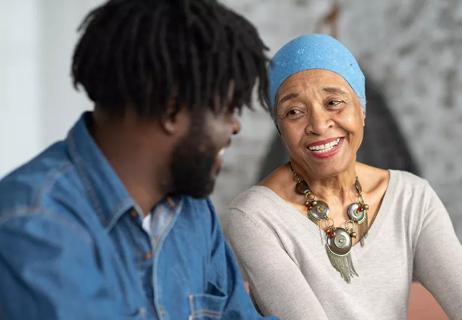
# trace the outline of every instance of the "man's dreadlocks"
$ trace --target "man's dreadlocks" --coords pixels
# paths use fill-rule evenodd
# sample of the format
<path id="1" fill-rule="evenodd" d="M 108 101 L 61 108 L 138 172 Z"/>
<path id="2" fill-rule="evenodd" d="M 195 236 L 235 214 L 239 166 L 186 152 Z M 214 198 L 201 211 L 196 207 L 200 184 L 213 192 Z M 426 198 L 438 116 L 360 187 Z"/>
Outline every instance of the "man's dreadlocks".
<path id="1" fill-rule="evenodd" d="M 75 49 L 72 66 L 72 72 L 75 88 L 82 84 L 90 99 L 110 114 L 123 115 L 127 107 L 133 108 L 139 116 L 155 118 L 165 113 L 167 107 L 173 102 L 175 107 L 185 106 L 191 109 L 241 108 L 246 105 L 251 107 L 253 86 L 258 82 L 258 98 L 264 106 L 267 87 L 265 47 L 256 30 L 246 19 L 213 0 L 111 0 L 88 14 L 79 28 L 83 33 Z M 234 89 L 232 101 L 228 100 L 230 86 Z"/>

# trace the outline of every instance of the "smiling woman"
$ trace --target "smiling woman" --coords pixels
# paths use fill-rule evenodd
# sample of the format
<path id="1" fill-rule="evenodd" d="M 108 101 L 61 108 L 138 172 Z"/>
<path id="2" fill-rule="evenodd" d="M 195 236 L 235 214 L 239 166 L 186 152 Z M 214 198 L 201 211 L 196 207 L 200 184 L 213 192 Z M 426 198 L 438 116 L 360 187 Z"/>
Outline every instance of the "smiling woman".
<path id="1" fill-rule="evenodd" d="M 381 169 L 358 162 L 356 158 L 363 139 L 366 111 L 365 78 L 356 60 L 346 47 L 333 38 L 323 35 L 309 35 L 294 39 L 277 52 L 270 65 L 270 91 L 268 99 L 274 121 L 288 152 L 289 162 L 279 167 L 261 182 L 240 195 L 232 202 L 230 215 L 223 215 L 224 229 L 240 261 L 243 272 L 250 284 L 250 290 L 255 302 L 264 313 L 277 315 L 282 319 L 405 319 L 410 285 L 413 280 L 421 282 L 437 299 L 451 318 L 458 318 L 462 312 L 462 305 L 453 302 L 462 300 L 462 277 L 457 266 L 462 264 L 462 249 L 457 239 L 445 208 L 427 181 L 405 171 Z"/>
<path id="2" fill-rule="evenodd" d="M 294 166 L 301 166 L 299 170 L 304 170 L 310 176 L 316 175 L 329 176 L 345 172 L 352 163 L 355 158 L 363 137 L 364 113 L 352 89 L 342 77 L 331 71 L 315 69 L 302 71 L 293 75 L 282 84 L 278 92 L 280 97 L 276 114 L 278 126 L 282 134 L 282 138 L 288 149 L 290 158 L 294 160 Z"/>

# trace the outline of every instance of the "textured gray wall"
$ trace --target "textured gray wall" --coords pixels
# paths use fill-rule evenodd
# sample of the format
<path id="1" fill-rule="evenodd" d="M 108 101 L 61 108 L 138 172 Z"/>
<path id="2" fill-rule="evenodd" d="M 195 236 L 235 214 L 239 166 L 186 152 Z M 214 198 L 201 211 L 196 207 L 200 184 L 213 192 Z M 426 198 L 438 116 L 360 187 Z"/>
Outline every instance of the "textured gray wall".
<path id="1" fill-rule="evenodd" d="M 462 156 L 462 100 L 462 12 L 462 1 L 454 0 L 353 0 L 343 0 L 338 18 L 338 36 L 357 56 L 363 68 L 381 89 L 406 139 L 423 177 L 428 179 L 446 205 L 453 219 L 458 235 L 462 239 L 462 166 L 460 162 Z M 264 40 L 271 50 L 270 56 L 285 42 L 296 35 L 318 31 L 319 22 L 329 12 L 332 3 L 324 0 L 295 0 L 289 1 L 267 0 L 226 0 L 225 4 L 244 15 L 256 24 Z M 225 213 L 227 204 L 234 196 L 254 183 L 274 130 L 270 117 L 261 110 L 254 112 L 245 112 L 242 119 L 243 129 L 240 135 L 234 139 L 232 148 L 225 155 L 225 166 L 218 182 L 213 198 L 220 213 Z"/>

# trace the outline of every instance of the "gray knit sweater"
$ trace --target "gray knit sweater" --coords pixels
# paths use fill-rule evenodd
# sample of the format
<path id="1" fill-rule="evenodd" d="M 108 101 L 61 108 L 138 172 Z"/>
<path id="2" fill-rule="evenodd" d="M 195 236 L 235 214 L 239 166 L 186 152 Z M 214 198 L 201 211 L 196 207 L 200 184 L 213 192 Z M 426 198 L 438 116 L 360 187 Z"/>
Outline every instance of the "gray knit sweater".
<path id="1" fill-rule="evenodd" d="M 221 216 L 225 232 L 239 260 L 244 277 L 249 281 L 252 295 L 257 305 L 264 314 L 273 314 L 284 320 L 320 319 L 339 320 L 367 319 L 382 320 L 406 319 L 409 290 L 413 279 L 422 283 L 436 298 L 451 319 L 462 319 L 462 247 L 456 236 L 447 212 L 438 197 L 426 181 L 406 172 L 391 170 L 389 184 L 378 213 L 371 227 L 364 248 L 357 244 L 352 249 L 352 259 L 359 276 L 352 279 L 348 285 L 331 265 L 321 242 L 321 234 L 317 226 L 267 187 L 255 186 L 241 194 L 232 202 L 230 213 Z"/>

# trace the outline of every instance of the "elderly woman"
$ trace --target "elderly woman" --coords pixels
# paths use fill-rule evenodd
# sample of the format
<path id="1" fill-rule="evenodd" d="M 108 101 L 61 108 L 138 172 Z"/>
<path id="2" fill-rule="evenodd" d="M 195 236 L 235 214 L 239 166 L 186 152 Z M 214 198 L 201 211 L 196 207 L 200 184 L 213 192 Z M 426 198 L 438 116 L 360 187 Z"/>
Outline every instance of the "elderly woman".
<path id="1" fill-rule="evenodd" d="M 274 314 L 284 320 L 327 319 L 406 319 L 410 283 L 414 280 L 419 281 L 435 296 L 451 319 L 462 319 L 462 248 L 456 236 L 448 214 L 438 197 L 426 181 L 408 172 L 375 168 L 356 161 L 357 152 L 362 142 L 366 115 L 365 79 L 355 58 L 341 43 L 327 35 L 310 35 L 296 38 L 281 48 L 274 57 L 270 66 L 270 107 L 275 124 L 287 148 L 290 159 L 289 163 L 282 165 L 260 183 L 241 194 L 231 203 L 231 213 L 222 217 L 225 231 L 239 259 L 243 273 L 250 285 L 250 290 L 255 302 L 264 314 Z"/>

